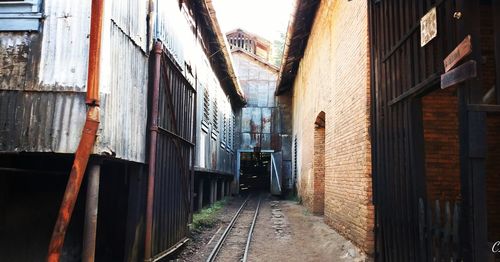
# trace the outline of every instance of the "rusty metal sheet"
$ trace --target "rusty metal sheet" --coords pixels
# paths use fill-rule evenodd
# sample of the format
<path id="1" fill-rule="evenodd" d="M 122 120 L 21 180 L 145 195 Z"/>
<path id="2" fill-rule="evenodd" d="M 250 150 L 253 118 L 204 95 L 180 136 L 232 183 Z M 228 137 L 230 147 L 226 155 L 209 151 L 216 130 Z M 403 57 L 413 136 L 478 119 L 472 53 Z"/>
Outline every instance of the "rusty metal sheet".
<path id="1" fill-rule="evenodd" d="M 71 93 L 67 94 L 51 92 L 34 92 L 26 94 L 21 92 L 13 91 L 0 91 L 0 152 L 43 152 L 74 153 L 76 150 L 85 118 L 85 114 L 86 110 L 84 102 L 85 93 Z"/>
<path id="2" fill-rule="evenodd" d="M 262 133 L 271 133 L 271 126 L 273 118 L 272 112 L 274 111 L 270 108 L 262 108 Z"/>
<path id="3" fill-rule="evenodd" d="M 262 130 L 262 112 L 261 108 L 253 107 L 252 107 L 248 109 L 252 110 L 251 111 L 250 130 L 250 132 L 255 133 L 261 132 Z"/>
<path id="4" fill-rule="evenodd" d="M 23 90 L 27 83 L 32 83 L 33 77 L 33 69 L 37 69 L 37 64 L 33 62 L 32 56 L 36 49 L 35 43 L 39 41 L 38 34 L 34 34 L 23 32 L 16 33 L 8 32 L 0 32 L 0 63 L 1 67 L 0 74 L 0 90 Z"/>

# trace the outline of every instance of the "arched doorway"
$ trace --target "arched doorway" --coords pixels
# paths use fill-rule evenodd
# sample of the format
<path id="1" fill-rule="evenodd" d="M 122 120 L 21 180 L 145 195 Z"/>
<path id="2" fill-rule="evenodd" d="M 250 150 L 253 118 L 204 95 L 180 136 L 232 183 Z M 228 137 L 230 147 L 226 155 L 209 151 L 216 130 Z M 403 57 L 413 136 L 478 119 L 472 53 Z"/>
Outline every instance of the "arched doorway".
<path id="1" fill-rule="evenodd" d="M 325 181 L 324 182 L 325 174 L 325 114 L 322 110 L 318 115 L 315 121 L 314 136 L 314 141 L 313 170 L 314 174 L 313 195 L 313 213 L 318 214 L 324 214 L 324 203 Z"/>

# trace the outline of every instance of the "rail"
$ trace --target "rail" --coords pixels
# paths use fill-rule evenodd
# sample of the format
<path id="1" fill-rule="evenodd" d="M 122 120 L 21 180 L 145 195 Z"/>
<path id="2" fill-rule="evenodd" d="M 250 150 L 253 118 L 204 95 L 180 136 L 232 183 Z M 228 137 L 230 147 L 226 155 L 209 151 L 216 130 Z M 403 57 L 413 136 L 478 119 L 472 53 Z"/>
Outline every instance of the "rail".
<path id="1" fill-rule="evenodd" d="M 251 196 L 248 196 L 244 202 L 242 203 L 240 207 L 236 213 L 233 217 L 210 254 L 206 261 L 211 262 L 215 261 L 224 243 L 239 217 L 243 210 L 247 205 Z M 249 229 L 245 247 L 243 255 L 243 262 L 247 262 L 249 248 L 256 222 L 260 207 L 261 199 L 260 196 L 254 213 L 251 225 Z"/>

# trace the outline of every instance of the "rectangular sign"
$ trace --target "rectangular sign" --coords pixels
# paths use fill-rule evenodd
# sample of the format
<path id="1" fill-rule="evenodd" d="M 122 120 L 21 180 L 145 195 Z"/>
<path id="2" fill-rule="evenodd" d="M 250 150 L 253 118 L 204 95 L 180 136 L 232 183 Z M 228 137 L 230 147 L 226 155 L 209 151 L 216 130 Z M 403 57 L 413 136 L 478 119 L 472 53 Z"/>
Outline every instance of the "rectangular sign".
<path id="1" fill-rule="evenodd" d="M 463 64 L 453 69 L 446 73 L 441 75 L 441 89 L 445 89 L 446 88 L 462 82 L 469 79 L 473 78 L 477 76 L 476 67 L 476 61 L 472 60 L 469 60 Z"/>
<path id="2" fill-rule="evenodd" d="M 445 72 L 447 72 L 455 66 L 455 65 L 472 52 L 471 40 L 471 36 L 469 34 L 443 61 L 445 70 Z"/>
<path id="3" fill-rule="evenodd" d="M 437 14 L 436 7 L 434 7 L 428 11 L 421 19 L 420 21 L 421 37 L 421 47 L 425 46 L 430 41 L 437 36 Z"/>

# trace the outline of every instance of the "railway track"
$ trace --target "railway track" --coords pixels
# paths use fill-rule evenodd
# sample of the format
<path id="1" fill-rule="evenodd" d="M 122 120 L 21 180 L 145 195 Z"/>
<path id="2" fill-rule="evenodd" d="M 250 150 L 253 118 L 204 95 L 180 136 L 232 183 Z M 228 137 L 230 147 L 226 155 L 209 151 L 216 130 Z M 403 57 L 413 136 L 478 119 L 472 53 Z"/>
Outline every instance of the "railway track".
<path id="1" fill-rule="evenodd" d="M 250 194 L 242 204 L 232 219 L 216 244 L 206 262 L 218 261 L 222 262 L 247 261 L 252 236 L 256 221 L 259 211 L 261 200 L 260 196 L 251 196 Z"/>

